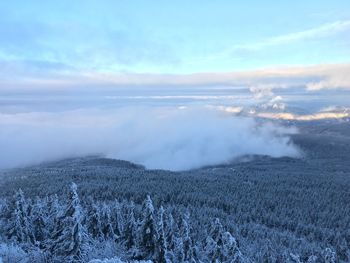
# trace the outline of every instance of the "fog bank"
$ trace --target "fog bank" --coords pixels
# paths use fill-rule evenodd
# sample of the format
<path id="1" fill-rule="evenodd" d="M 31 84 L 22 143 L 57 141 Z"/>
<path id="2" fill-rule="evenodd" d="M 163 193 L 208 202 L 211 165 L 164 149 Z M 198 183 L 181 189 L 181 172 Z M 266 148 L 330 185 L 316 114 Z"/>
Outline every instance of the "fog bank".
<path id="1" fill-rule="evenodd" d="M 148 168 L 154 168 L 174 170 L 183 170 L 224 163 L 242 155 L 251 154 L 262 154 L 274 157 L 289 156 L 293 157 L 298 156 L 298 150 L 290 141 L 288 134 L 296 131 L 268 123 L 258 124 L 253 118 L 243 117 L 238 117 L 223 111 L 205 108 L 147 107 L 120 108 L 113 110 L 79 110 L 53 113 L 39 112 L 8 114 L 0 114 L 0 168 L 9 168 L 34 164 L 63 158 L 93 154 L 102 154 L 108 157 L 126 160 L 140 164 Z"/>

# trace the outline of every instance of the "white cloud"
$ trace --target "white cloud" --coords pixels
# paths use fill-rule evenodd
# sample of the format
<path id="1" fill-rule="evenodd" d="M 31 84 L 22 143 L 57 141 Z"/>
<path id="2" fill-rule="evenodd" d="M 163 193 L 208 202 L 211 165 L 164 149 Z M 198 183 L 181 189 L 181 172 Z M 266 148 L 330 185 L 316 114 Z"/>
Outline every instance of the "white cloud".
<path id="1" fill-rule="evenodd" d="M 50 69 L 49 73 L 35 74 L 22 68 L 18 72 L 15 66 L 7 67 L 5 62 L 0 65 L 1 70 L 0 77 L 0 92 L 5 90 L 10 91 L 39 89 L 49 91 L 55 89 L 72 89 L 76 87 L 82 87 L 86 90 L 91 89 L 99 89 L 102 87 L 107 87 L 114 88 L 132 86 L 174 88 L 180 86 L 184 87 L 189 86 L 226 86 L 249 89 L 258 96 L 263 95 L 276 88 L 283 88 L 304 87 L 310 90 L 329 89 L 338 89 L 336 88 L 350 89 L 350 78 L 348 72 L 350 72 L 350 64 L 331 64 L 307 66 L 269 68 L 249 71 L 219 72 L 212 72 L 189 74 L 158 74 L 116 73 L 104 73 L 96 71 L 83 72 L 76 70 L 71 71 Z"/>
<path id="2" fill-rule="evenodd" d="M 320 67 L 317 71 L 316 75 L 317 74 L 318 74 L 325 77 L 319 79 L 318 81 L 314 81 L 307 83 L 307 88 L 310 90 L 332 89 L 335 89 L 340 87 L 345 88 L 350 88 L 350 66 L 338 66 L 332 68 Z"/>
<path id="3" fill-rule="evenodd" d="M 256 116 L 269 119 L 289 120 L 306 121 L 320 120 L 327 119 L 340 119 L 350 117 L 350 114 L 347 112 L 321 112 L 313 114 L 305 115 L 298 115 L 291 113 L 277 113 L 265 112 L 261 112 L 254 115 Z"/>

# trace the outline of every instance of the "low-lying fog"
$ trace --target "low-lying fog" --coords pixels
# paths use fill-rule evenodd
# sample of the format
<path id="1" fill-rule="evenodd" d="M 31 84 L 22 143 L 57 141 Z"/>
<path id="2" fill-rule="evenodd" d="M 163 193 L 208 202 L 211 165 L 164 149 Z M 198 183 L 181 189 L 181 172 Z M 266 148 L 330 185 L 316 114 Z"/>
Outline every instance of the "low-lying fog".
<path id="1" fill-rule="evenodd" d="M 0 115 L 1 126 L 0 135 L 0 168 L 8 168 L 68 157 L 92 154 L 103 154 L 109 157 L 126 160 L 144 165 L 148 168 L 157 168 L 175 170 L 181 170 L 222 163 L 244 154 L 262 154 L 276 157 L 285 156 L 298 156 L 298 150 L 291 144 L 287 134 L 296 131 L 276 126 L 270 123 L 258 124 L 253 118 L 243 117 L 238 117 L 223 111 L 202 107 L 187 108 L 167 107 L 138 107 L 128 108 L 125 107 L 113 110 L 79 110 L 53 113 L 37 112 Z"/>
<path id="2" fill-rule="evenodd" d="M 128 92 L 87 94 L 79 92 L 75 94 L 57 95 L 28 94 L 4 96 L 0 99 L 0 168 L 11 168 L 69 157 L 97 154 L 101 154 L 109 157 L 131 161 L 152 168 L 179 170 L 197 168 L 202 166 L 224 163 L 242 155 L 253 154 L 261 154 L 276 157 L 287 156 L 298 157 L 298 149 L 290 142 L 289 134 L 297 132 L 294 128 L 281 127 L 268 121 L 256 121 L 255 117 L 260 115 L 240 114 L 245 109 L 255 107 L 255 111 L 285 112 L 288 107 L 295 109 L 300 114 L 306 107 L 295 108 L 296 102 L 307 104 L 306 100 L 302 101 L 300 95 L 286 96 L 282 94 L 252 94 L 238 90 L 211 88 L 213 89 L 180 90 L 176 93 L 170 91 L 162 92 L 156 91 L 143 93 L 136 89 Z M 317 102 L 308 105 L 315 108 L 327 106 Z"/>

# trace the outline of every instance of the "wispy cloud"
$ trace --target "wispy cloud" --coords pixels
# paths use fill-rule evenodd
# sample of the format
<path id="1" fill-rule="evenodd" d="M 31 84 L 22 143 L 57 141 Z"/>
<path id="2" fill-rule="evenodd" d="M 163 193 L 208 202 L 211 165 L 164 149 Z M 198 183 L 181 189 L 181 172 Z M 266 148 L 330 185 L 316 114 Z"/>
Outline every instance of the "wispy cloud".
<path id="1" fill-rule="evenodd" d="M 312 28 L 297 32 L 294 32 L 266 38 L 256 42 L 233 45 L 225 49 L 218 52 L 202 58 L 199 58 L 199 60 L 214 60 L 229 57 L 234 57 L 238 55 L 245 54 L 248 52 L 255 52 L 265 50 L 263 49 L 279 46 L 310 40 L 331 37 L 340 33 L 343 33 L 350 30 L 350 20 L 345 20 L 343 21 L 338 21 L 321 25 L 317 27 Z"/>
<path id="2" fill-rule="evenodd" d="M 260 44 L 260 46 L 269 45 L 276 45 L 285 44 L 296 41 L 326 37 L 339 33 L 350 30 L 350 20 L 343 21 L 337 21 L 332 23 L 328 23 L 315 28 L 310 29 L 303 31 L 293 33 L 279 36 L 268 39 Z"/>

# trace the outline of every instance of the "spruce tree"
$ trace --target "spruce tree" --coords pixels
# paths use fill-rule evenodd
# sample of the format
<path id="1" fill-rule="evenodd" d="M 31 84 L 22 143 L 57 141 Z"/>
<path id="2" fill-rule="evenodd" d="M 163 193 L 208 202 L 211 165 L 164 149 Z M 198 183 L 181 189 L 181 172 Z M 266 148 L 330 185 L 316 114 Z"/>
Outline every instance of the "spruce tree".
<path id="1" fill-rule="evenodd" d="M 174 262 L 184 262 L 184 248 L 182 238 L 180 236 L 175 238 L 175 246 L 173 251 L 174 257 L 175 258 Z"/>
<path id="2" fill-rule="evenodd" d="M 36 202 L 33 204 L 31 220 L 33 228 L 33 232 L 36 242 L 37 245 L 42 248 L 44 247 L 44 242 L 47 240 L 48 236 L 48 229 L 46 223 L 48 222 L 48 218 L 46 216 L 44 212 L 45 207 L 44 206 L 43 208 L 45 199 L 36 198 Z"/>
<path id="3" fill-rule="evenodd" d="M 154 209 L 152 201 L 149 195 L 148 194 L 143 204 L 142 211 L 142 219 L 140 231 L 140 243 L 139 243 L 141 255 L 142 259 L 153 259 L 154 255 L 155 255 L 157 244 L 157 235 L 158 237 L 156 224 L 154 216 Z"/>
<path id="4" fill-rule="evenodd" d="M 217 218 L 216 217 L 211 225 L 209 234 L 217 244 L 217 245 L 221 246 L 223 242 L 222 240 L 222 236 L 224 232 L 224 229 L 219 219 Z"/>
<path id="5" fill-rule="evenodd" d="M 14 207 L 14 211 L 12 212 L 9 224 L 9 228 L 7 232 L 10 239 L 14 239 L 16 242 L 23 243 L 34 244 L 35 240 L 32 227 L 29 222 L 28 209 L 28 204 L 21 189 L 15 194 L 14 199 L 15 204 Z"/>
<path id="6" fill-rule="evenodd" d="M 102 226 L 100 212 L 101 214 L 99 207 L 97 203 L 92 202 L 89 211 L 87 218 L 87 227 L 88 231 L 94 239 L 101 239 L 103 235 L 102 230 Z"/>
<path id="7" fill-rule="evenodd" d="M 244 262 L 244 259 L 241 252 L 238 247 L 237 241 L 236 240 L 229 232 L 225 232 L 222 236 L 222 241 L 223 241 L 220 253 L 220 258 L 221 262 L 226 263 L 237 263 Z"/>
<path id="8" fill-rule="evenodd" d="M 114 206 L 114 216 L 113 220 L 114 222 L 114 232 L 118 241 L 120 241 L 122 237 L 122 235 L 124 231 L 124 223 L 125 225 L 124 219 L 122 213 L 122 204 L 116 200 Z"/>
<path id="9" fill-rule="evenodd" d="M 160 263 L 164 263 L 168 262 L 167 255 L 167 248 L 165 232 L 164 227 L 164 208 L 161 206 L 159 210 L 158 224 L 157 227 L 158 236 L 157 243 L 157 248 L 155 257 L 155 261 Z"/>
<path id="10" fill-rule="evenodd" d="M 62 210 L 63 209 L 59 202 L 58 197 L 57 195 L 53 195 L 48 198 L 48 216 L 46 224 L 48 228 L 48 232 L 51 233 L 53 233 L 57 224 L 57 219 L 58 221 L 59 214 Z"/>
<path id="11" fill-rule="evenodd" d="M 137 228 L 134 211 L 134 203 L 131 203 L 128 209 L 128 212 L 126 225 L 124 229 L 123 240 L 124 238 L 124 244 L 127 250 L 129 250 L 133 248 L 135 248 L 136 244 L 137 234 Z"/>
<path id="12" fill-rule="evenodd" d="M 192 261 L 194 255 L 193 254 L 193 246 L 192 239 L 190 236 L 189 216 L 189 215 L 190 214 L 186 212 L 183 217 L 182 220 L 182 228 L 181 233 L 183 246 L 184 256 L 184 260 L 189 262 Z"/>
<path id="13" fill-rule="evenodd" d="M 84 262 L 85 255 L 85 251 L 87 247 L 87 236 L 86 231 L 84 227 L 81 222 L 83 217 L 83 212 L 77 192 L 77 187 L 75 183 L 72 183 L 69 191 L 68 198 L 68 203 L 66 208 L 63 214 L 59 218 L 57 226 L 55 231 L 53 237 L 52 243 L 50 248 L 50 252 L 58 258 L 62 262 Z"/>
<path id="14" fill-rule="evenodd" d="M 215 261 L 219 259 L 219 252 L 220 248 L 219 247 L 215 241 L 211 236 L 207 236 L 205 242 L 205 246 L 204 248 L 207 259 L 210 262 L 217 262 Z"/>
<path id="15" fill-rule="evenodd" d="M 111 211 L 109 207 L 105 204 L 102 205 L 101 214 L 101 228 L 103 235 L 105 239 L 115 239 L 116 236 L 115 235 L 112 222 L 111 215 Z"/>
<path id="16" fill-rule="evenodd" d="M 165 228 L 167 245 L 169 250 L 174 250 L 175 246 L 175 237 L 176 227 L 176 223 L 172 215 L 172 213 L 168 213 L 167 215 L 167 219 L 165 221 Z"/>
<path id="17" fill-rule="evenodd" d="M 220 221 L 217 217 L 211 225 L 208 238 L 207 236 L 205 251 L 206 249 L 208 257 L 211 262 L 219 261 L 223 263 L 239 263 L 244 261 L 242 254 L 239 249 L 236 239 L 228 232 L 225 232 L 223 227 L 220 222 Z"/>

